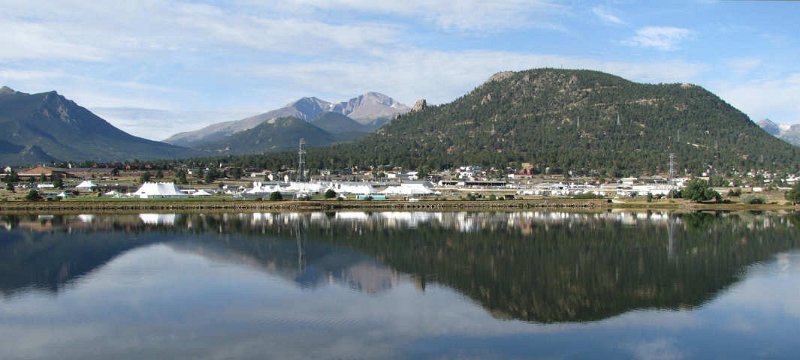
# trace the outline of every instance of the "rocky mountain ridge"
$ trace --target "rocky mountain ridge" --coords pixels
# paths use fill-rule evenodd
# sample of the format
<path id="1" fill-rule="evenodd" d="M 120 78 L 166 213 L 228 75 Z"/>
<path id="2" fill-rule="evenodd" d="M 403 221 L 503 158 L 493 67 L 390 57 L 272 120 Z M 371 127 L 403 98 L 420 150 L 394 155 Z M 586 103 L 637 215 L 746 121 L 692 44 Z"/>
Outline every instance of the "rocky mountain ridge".
<path id="1" fill-rule="evenodd" d="M 176 145 L 195 147 L 200 147 L 220 141 L 238 132 L 249 130 L 268 120 L 286 117 L 292 117 L 313 123 L 325 113 L 330 112 L 346 116 L 364 127 L 357 132 L 370 132 L 390 121 L 398 115 L 410 111 L 408 107 L 383 94 L 375 92 L 369 92 L 355 98 L 338 103 L 333 103 L 314 97 L 305 97 L 292 102 L 281 108 L 240 120 L 218 123 L 196 130 L 175 134 L 164 141 Z"/>
<path id="2" fill-rule="evenodd" d="M 776 137 L 796 146 L 800 146 L 800 124 L 779 124 L 774 122 L 769 119 L 764 119 L 757 122 L 758 125 L 765 131 Z"/>

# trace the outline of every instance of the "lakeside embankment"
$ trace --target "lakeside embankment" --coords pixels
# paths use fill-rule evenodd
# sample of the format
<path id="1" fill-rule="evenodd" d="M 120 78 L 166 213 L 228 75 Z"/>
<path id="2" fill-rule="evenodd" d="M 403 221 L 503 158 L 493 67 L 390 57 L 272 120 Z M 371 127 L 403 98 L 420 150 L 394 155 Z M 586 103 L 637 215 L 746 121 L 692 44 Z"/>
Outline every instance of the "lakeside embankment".
<path id="1" fill-rule="evenodd" d="M 414 202 L 404 201 L 339 201 L 333 200 L 283 201 L 178 200 L 172 199 L 127 199 L 123 201 L 106 201 L 0 202 L 0 214 L 5 213 L 53 211 L 163 211 L 216 210 L 308 211 L 363 210 L 367 211 L 380 210 L 414 210 L 418 211 L 441 210 L 514 210 L 538 208 L 587 209 L 685 210 L 694 211 L 704 210 L 731 211 L 752 210 L 756 211 L 777 210 L 797 210 L 796 206 L 785 204 L 763 204 L 753 205 L 738 203 L 695 203 L 679 200 L 651 202 L 637 202 L 611 203 L 603 199 L 532 199 L 495 201 L 483 200 L 478 201 L 460 200 L 426 200 Z"/>

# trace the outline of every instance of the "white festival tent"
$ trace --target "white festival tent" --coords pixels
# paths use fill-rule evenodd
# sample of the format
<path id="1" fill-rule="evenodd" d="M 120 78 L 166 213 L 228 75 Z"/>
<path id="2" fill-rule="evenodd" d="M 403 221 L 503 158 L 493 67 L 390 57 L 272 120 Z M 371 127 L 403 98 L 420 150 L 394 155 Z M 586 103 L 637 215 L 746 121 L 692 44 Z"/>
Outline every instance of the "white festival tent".
<path id="1" fill-rule="evenodd" d="M 209 193 L 204 190 L 201 189 L 191 194 L 191 196 L 196 197 L 210 196 L 213 195 Z"/>
<path id="2" fill-rule="evenodd" d="M 86 190 L 90 190 L 97 187 L 97 185 L 92 182 L 93 181 L 87 180 L 80 183 L 80 184 L 76 186 L 77 189 Z"/>
<path id="3" fill-rule="evenodd" d="M 159 183 L 145 182 L 133 195 L 134 197 L 145 198 L 184 198 L 189 196 L 180 191 L 172 182 Z"/>
<path id="4" fill-rule="evenodd" d="M 253 188 L 244 191 L 243 195 L 248 196 L 267 196 L 275 192 L 284 192 L 287 190 L 276 184 L 265 184 L 261 182 L 253 182 Z"/>
<path id="5" fill-rule="evenodd" d="M 390 186 L 379 193 L 386 195 L 403 195 L 407 196 L 416 195 L 432 195 L 436 193 L 431 189 L 430 183 L 420 182 L 414 182 L 410 183 L 403 183 L 397 186 Z"/>

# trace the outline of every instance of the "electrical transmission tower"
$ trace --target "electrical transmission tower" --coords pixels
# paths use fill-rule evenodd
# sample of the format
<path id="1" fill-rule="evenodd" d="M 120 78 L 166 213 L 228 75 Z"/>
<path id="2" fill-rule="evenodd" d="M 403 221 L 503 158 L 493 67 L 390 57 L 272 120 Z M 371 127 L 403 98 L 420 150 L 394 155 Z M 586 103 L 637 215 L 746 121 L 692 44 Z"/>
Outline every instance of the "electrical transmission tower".
<path id="1" fill-rule="evenodd" d="M 300 138 L 299 142 L 298 159 L 298 176 L 297 178 L 299 182 L 305 181 L 305 164 L 306 166 L 305 157 L 306 153 L 305 146 L 305 142 L 304 138 Z"/>
<path id="2" fill-rule="evenodd" d="M 669 194 L 672 198 L 672 194 L 674 189 L 674 175 L 675 177 L 674 168 L 674 161 L 675 157 L 674 153 L 670 153 L 669 156 L 669 181 L 670 189 Z"/>

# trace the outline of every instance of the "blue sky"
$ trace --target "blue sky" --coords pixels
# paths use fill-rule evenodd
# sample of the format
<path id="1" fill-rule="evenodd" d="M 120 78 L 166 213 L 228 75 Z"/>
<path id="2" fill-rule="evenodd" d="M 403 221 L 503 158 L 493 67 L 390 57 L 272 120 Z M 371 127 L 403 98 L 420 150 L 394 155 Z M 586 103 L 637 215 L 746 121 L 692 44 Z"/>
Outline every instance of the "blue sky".
<path id="1" fill-rule="evenodd" d="M 780 123 L 800 123 L 800 2 L 756 1 L 625 1 L 471 0 L 386 2 L 370 0 L 94 1 L 77 0 L 29 1 L 0 0 L 0 84 L 28 93 L 55 90 L 104 117 L 113 124 L 133 134 L 159 140 L 181 131 L 192 130 L 215 122 L 233 120 L 274 109 L 302 96 L 315 96 L 331 101 L 343 101 L 368 91 L 379 91 L 409 105 L 421 97 L 432 103 L 447 103 L 475 88 L 495 72 L 543 67 L 583 68 L 609 72 L 640 82 L 692 82 L 711 90 L 755 120 L 768 118 Z"/>

